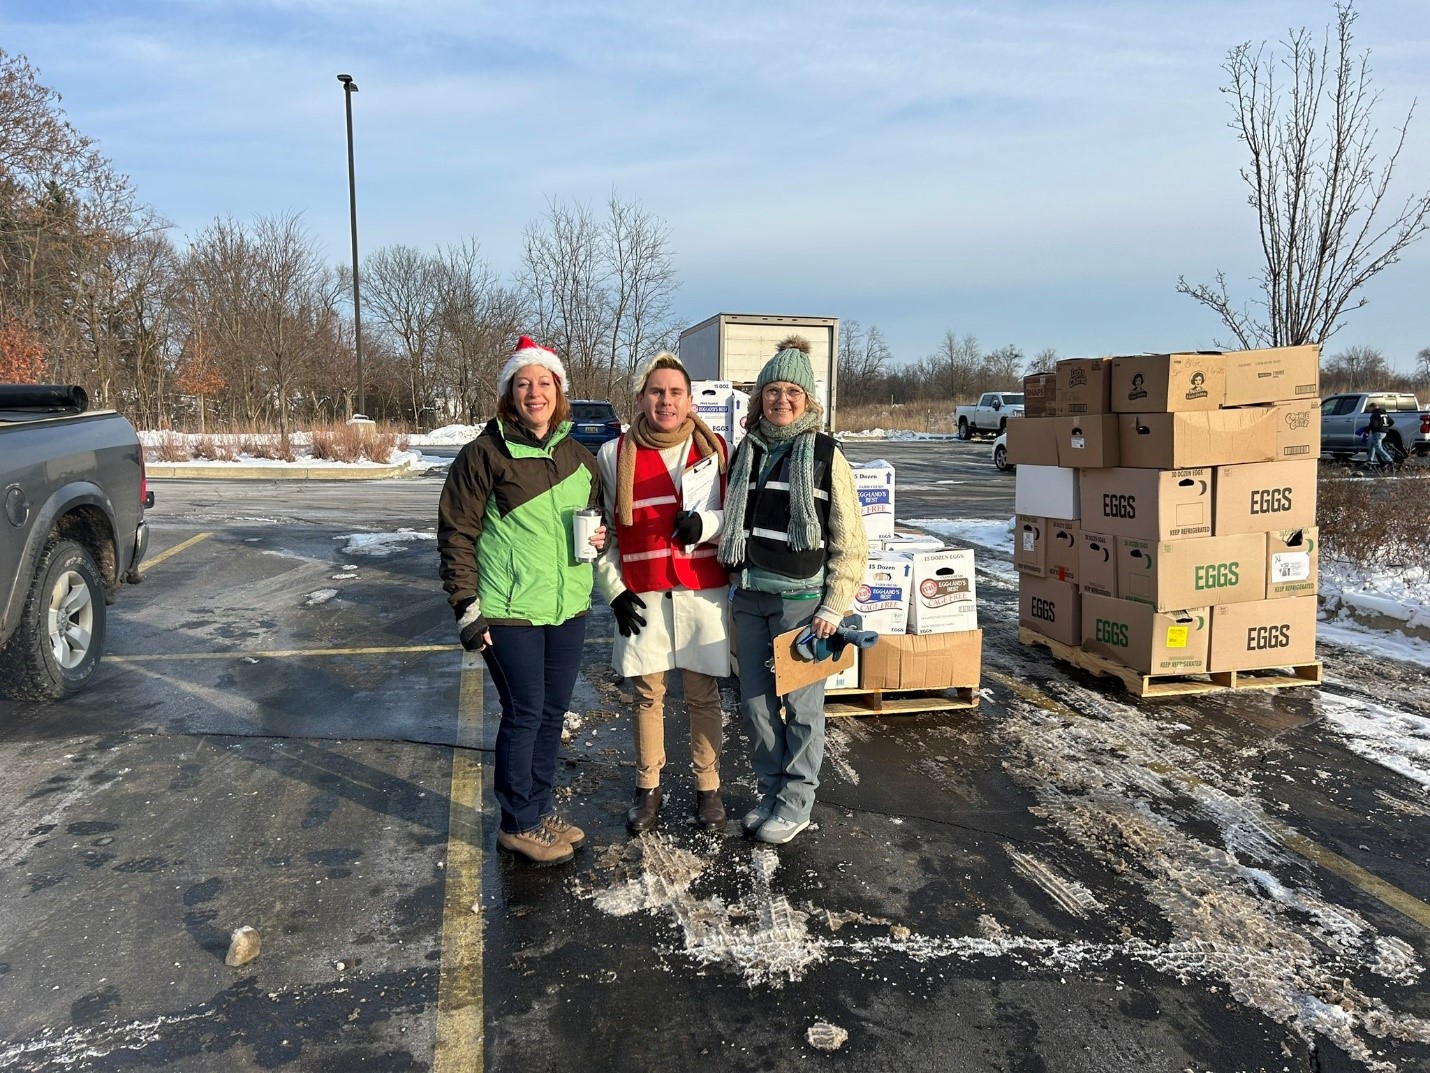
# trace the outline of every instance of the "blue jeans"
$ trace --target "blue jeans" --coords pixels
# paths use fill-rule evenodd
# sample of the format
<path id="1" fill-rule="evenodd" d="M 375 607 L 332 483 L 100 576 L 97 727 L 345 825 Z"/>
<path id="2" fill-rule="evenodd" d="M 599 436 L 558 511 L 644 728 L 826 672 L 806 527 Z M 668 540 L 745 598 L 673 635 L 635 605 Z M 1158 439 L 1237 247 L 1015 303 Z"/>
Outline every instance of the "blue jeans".
<path id="1" fill-rule="evenodd" d="M 500 699 L 502 713 L 495 744 L 494 790 L 501 815 L 500 830 L 513 834 L 537 828 L 543 817 L 553 811 L 552 790 L 564 722 L 583 655 L 587 619 L 584 615 L 553 626 L 490 626 L 492 642 L 482 653 Z"/>
<path id="2" fill-rule="evenodd" d="M 1367 462 L 1373 464 L 1379 462 L 1393 464 L 1394 458 L 1384 446 L 1385 432 L 1370 432 L 1369 437 L 1368 455 Z"/>
<path id="3" fill-rule="evenodd" d="M 773 640 L 777 635 L 808 624 L 819 606 L 819 600 L 786 600 L 777 595 L 736 588 L 732 605 L 741 692 L 741 714 L 752 748 L 751 761 L 762 806 L 771 808 L 773 817 L 797 822 L 809 819 L 814 803 L 825 743 L 824 679 L 797 689 L 782 698 L 775 692 L 775 673 L 768 665 L 773 653 Z"/>

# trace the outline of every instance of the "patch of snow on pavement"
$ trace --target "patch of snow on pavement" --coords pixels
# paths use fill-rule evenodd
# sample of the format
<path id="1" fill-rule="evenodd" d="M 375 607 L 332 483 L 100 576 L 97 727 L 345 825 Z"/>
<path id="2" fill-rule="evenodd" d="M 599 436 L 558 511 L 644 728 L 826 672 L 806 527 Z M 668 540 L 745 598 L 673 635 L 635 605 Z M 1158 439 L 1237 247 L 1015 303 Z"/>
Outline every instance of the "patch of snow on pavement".
<path id="1" fill-rule="evenodd" d="M 1014 550 L 1014 541 L 1013 537 L 1014 521 L 1012 517 L 997 519 L 955 519 L 933 518 L 899 519 L 899 524 L 923 530 L 945 538 L 954 538 L 975 546 L 1004 552 L 1011 557 Z"/>
<path id="2" fill-rule="evenodd" d="M 1323 691 L 1320 697 L 1320 706 L 1327 722 L 1337 730 L 1347 747 L 1362 757 L 1397 772 L 1430 791 L 1430 717 L 1397 711 L 1366 700 L 1338 695 Z"/>
<path id="3" fill-rule="evenodd" d="M 338 536 L 333 539 L 347 542 L 341 550 L 348 554 L 372 557 L 385 557 L 401 550 L 403 546 L 415 542 L 436 541 L 435 531 L 416 531 L 408 529 L 403 529 L 393 533 L 361 533 Z"/>

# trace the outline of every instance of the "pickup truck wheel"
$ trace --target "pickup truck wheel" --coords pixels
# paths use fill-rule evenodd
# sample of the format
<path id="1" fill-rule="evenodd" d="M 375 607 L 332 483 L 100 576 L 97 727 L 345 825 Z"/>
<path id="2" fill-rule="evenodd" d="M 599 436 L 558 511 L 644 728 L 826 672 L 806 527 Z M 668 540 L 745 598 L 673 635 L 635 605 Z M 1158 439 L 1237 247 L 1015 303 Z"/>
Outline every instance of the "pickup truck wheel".
<path id="1" fill-rule="evenodd" d="M 968 441 L 972 439 L 972 432 L 966 418 L 959 418 L 957 433 L 959 440 Z"/>
<path id="2" fill-rule="evenodd" d="M 42 552 L 17 630 L 0 653 L 0 689 L 16 699 L 45 700 L 61 699 L 82 689 L 92 675 L 103 651 L 106 629 L 106 602 L 99 572 L 89 552 L 73 540 L 52 540 Z"/>

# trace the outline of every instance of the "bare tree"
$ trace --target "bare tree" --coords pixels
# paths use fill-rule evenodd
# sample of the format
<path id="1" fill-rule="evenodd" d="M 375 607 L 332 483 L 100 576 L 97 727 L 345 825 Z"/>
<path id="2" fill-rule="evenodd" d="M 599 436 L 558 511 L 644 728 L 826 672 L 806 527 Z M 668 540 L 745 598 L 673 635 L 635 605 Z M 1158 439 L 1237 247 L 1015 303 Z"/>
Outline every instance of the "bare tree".
<path id="1" fill-rule="evenodd" d="M 1414 109 L 1413 102 L 1387 156 L 1377 156 L 1372 112 L 1381 94 L 1373 89 L 1367 53 L 1353 54 L 1353 30 L 1357 15 L 1350 1 L 1336 4 L 1336 18 L 1319 48 L 1308 29 L 1289 32 L 1282 56 L 1248 42 L 1231 49 L 1223 66 L 1231 81 L 1221 90 L 1232 98 L 1236 119 L 1231 125 L 1251 156 L 1241 173 L 1257 216 L 1264 266 L 1257 281 L 1260 295 L 1240 306 L 1229 294 L 1225 274 L 1218 272 L 1215 284 L 1190 285 L 1182 276 L 1176 288 L 1217 313 L 1242 348 L 1322 343 L 1343 325 L 1343 314 L 1367 304 L 1360 292 L 1367 282 L 1390 265 L 1430 227 L 1430 193 L 1411 195 L 1397 205 L 1388 192 Z"/>
<path id="2" fill-rule="evenodd" d="M 553 199 L 543 224 L 531 224 L 526 230 L 520 284 L 534 316 L 537 341 L 555 349 L 563 360 L 577 395 L 599 390 L 606 384 L 602 355 L 613 335 L 604 283 L 607 264 L 602 229 L 587 206 L 565 204 Z"/>
<path id="3" fill-rule="evenodd" d="M 1047 347 L 1041 350 L 1028 360 L 1025 370 L 1025 374 L 1052 372 L 1059 358 L 1056 348 Z"/>
<path id="4" fill-rule="evenodd" d="M 1419 385 L 1430 388 L 1430 347 L 1420 349 L 1416 356 L 1416 380 Z"/>
<path id="5" fill-rule="evenodd" d="M 526 321 L 526 312 L 518 293 L 504 286 L 483 258 L 474 238 L 440 251 L 440 293 L 439 318 L 441 337 L 437 366 L 441 391 L 431 417 L 454 418 L 473 425 L 495 411 L 498 376 Z M 419 413 L 419 424 L 425 423 Z"/>
<path id="6" fill-rule="evenodd" d="M 436 350 L 441 330 L 440 319 L 442 266 L 439 258 L 404 245 L 394 245 L 378 249 L 364 260 L 363 275 L 365 301 L 374 333 L 384 332 L 406 363 L 412 416 L 415 421 L 421 410 L 431 405 Z"/>
<path id="7" fill-rule="evenodd" d="M 624 402 L 630 399 L 639 368 L 655 351 L 668 348 L 675 326 L 671 319 L 671 305 L 678 286 L 670 249 L 668 227 L 637 202 L 622 202 L 614 190 L 609 197 L 606 231 L 611 342 L 605 398 Z"/>
<path id="8" fill-rule="evenodd" d="M 965 398 L 981 389 L 979 384 L 983 355 L 975 336 L 966 333 L 961 340 L 951 328 L 946 333 L 937 350 L 924 359 L 928 385 L 934 396 L 952 399 Z"/>
<path id="9" fill-rule="evenodd" d="M 1385 387 L 1392 374 L 1383 352 L 1375 348 L 1363 346 L 1353 346 L 1325 360 L 1324 375 L 1327 382 L 1340 385 L 1338 390 L 1373 390 Z"/>
<path id="10" fill-rule="evenodd" d="M 871 325 L 867 332 L 855 318 L 841 321 L 839 334 L 838 381 L 841 401 L 854 405 L 872 402 L 881 395 L 884 377 L 893 355 L 877 326 Z"/>
<path id="11" fill-rule="evenodd" d="M 1020 386 L 1022 371 L 1025 361 L 1024 352 L 1014 344 L 1007 344 L 986 354 L 982 362 L 984 381 L 980 389 L 1010 389 L 1017 390 Z"/>

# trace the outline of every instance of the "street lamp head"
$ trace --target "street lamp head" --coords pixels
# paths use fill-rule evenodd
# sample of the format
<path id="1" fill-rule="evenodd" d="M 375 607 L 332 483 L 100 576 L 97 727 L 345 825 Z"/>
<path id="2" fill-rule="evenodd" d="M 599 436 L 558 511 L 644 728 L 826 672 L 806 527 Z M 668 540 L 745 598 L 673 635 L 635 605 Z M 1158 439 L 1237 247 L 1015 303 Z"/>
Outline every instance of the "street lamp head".
<path id="1" fill-rule="evenodd" d="M 343 83 L 345 91 L 357 92 L 359 88 L 350 74 L 338 74 L 337 77 L 340 82 Z"/>

